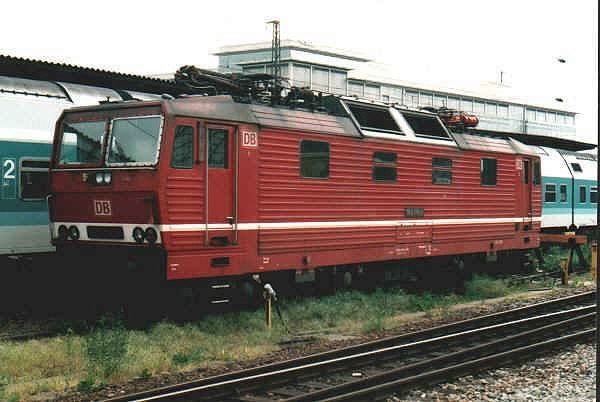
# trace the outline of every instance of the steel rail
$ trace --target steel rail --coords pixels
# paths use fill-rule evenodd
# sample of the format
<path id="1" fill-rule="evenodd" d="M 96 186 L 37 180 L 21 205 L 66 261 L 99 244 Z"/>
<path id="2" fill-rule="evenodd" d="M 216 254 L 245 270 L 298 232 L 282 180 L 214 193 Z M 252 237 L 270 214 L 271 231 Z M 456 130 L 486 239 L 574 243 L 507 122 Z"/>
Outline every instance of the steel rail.
<path id="1" fill-rule="evenodd" d="M 480 334 L 485 330 L 479 327 L 487 325 L 487 331 L 499 330 L 503 325 L 494 323 L 505 321 L 524 316 L 565 306 L 585 303 L 594 299 L 595 292 L 588 292 L 582 294 L 540 303 L 441 326 L 408 334 L 370 342 L 350 347 L 250 369 L 226 374 L 210 378 L 183 383 L 129 395 L 122 396 L 106 400 L 111 402 L 137 400 L 152 400 L 180 398 L 184 395 L 205 390 L 228 389 L 227 392 L 213 393 L 213 397 L 234 393 L 239 394 L 252 388 L 249 384 L 254 383 L 253 387 L 263 382 L 268 374 L 279 373 L 280 379 L 291 373 L 298 377 L 299 370 L 309 370 L 315 365 L 328 361 L 330 365 L 335 364 L 341 365 L 348 360 L 348 355 L 353 355 L 357 359 L 365 359 L 373 353 L 373 349 L 380 349 L 382 354 L 390 352 L 397 349 L 408 348 L 410 343 L 414 347 L 425 344 L 433 338 L 452 339 L 451 335 L 457 332 L 473 330 L 470 334 Z M 563 318 L 578 311 L 585 308 L 574 309 L 569 312 L 560 312 L 547 314 L 534 318 L 540 322 L 544 320 Z M 532 317 L 516 321 L 532 323 Z"/>
<path id="2" fill-rule="evenodd" d="M 361 380 L 349 382 L 313 392 L 306 393 L 298 397 L 282 399 L 287 402 L 310 402 L 336 400 L 349 400 L 344 395 L 351 395 L 355 398 L 359 395 L 371 395 L 368 390 L 374 390 L 386 384 L 394 383 L 407 385 L 429 380 L 430 376 L 425 374 L 432 371 L 441 373 L 452 367 L 474 361 L 480 361 L 487 356 L 504 353 L 514 349 L 520 349 L 530 346 L 533 341 L 546 342 L 544 338 L 552 334 L 556 337 L 562 337 L 565 330 L 577 330 L 594 324 L 595 311 L 576 317 L 512 335 L 447 354 L 404 366 Z"/>

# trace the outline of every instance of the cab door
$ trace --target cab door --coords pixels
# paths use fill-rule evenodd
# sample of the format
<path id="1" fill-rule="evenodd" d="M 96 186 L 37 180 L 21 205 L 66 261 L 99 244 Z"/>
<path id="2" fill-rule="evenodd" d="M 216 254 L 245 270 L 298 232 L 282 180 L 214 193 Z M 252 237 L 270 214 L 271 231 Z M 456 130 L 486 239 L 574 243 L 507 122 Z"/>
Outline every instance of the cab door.
<path id="1" fill-rule="evenodd" d="M 522 169 L 521 170 L 522 176 L 520 181 L 521 207 L 521 216 L 526 217 L 526 221 L 530 222 L 533 215 L 532 202 L 533 195 L 532 194 L 533 189 L 532 178 L 532 169 L 533 163 L 530 158 L 523 158 L 521 162 Z"/>
<path id="2" fill-rule="evenodd" d="M 234 205 L 235 195 L 235 174 L 237 167 L 234 151 L 235 127 L 230 126 L 206 124 L 205 129 L 205 159 L 206 163 L 205 212 L 207 227 L 206 241 L 208 246 L 227 246 L 235 243 L 237 237 L 234 232 L 236 220 L 236 209 Z"/>

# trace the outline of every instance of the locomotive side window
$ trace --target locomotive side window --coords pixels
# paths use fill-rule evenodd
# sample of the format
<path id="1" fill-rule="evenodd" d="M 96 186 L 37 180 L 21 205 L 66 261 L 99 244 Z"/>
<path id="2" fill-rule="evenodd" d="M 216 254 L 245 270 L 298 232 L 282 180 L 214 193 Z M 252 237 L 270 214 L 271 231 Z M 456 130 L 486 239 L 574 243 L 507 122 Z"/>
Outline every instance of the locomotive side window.
<path id="1" fill-rule="evenodd" d="M 26 200 L 43 200 L 49 192 L 49 175 L 48 171 L 49 167 L 49 160 L 45 159 L 31 159 L 33 160 L 21 159 L 20 178 L 21 199 Z"/>
<path id="2" fill-rule="evenodd" d="M 597 191 L 597 187 L 591 187 L 590 190 L 590 202 L 592 203 L 596 203 L 598 202 Z"/>
<path id="3" fill-rule="evenodd" d="M 373 180 L 378 181 L 383 181 L 390 182 L 396 181 L 397 175 L 396 165 L 397 155 L 396 153 L 386 152 L 373 152 L 373 169 L 372 174 Z"/>
<path id="4" fill-rule="evenodd" d="M 547 184 L 546 186 L 545 184 L 544 201 L 547 202 L 556 202 L 556 185 L 554 184 Z"/>
<path id="5" fill-rule="evenodd" d="M 560 185 L 560 202 L 566 202 L 567 200 L 567 186 L 565 185 Z"/>
<path id="6" fill-rule="evenodd" d="M 579 189 L 579 201 L 580 203 L 584 203 L 586 202 L 587 188 L 586 186 L 580 186 Z"/>
<path id="7" fill-rule="evenodd" d="M 329 143 L 309 140 L 302 140 L 300 143 L 300 173 L 302 177 L 309 178 L 329 178 L 329 158 L 330 152 L 329 147 Z"/>
<path id="8" fill-rule="evenodd" d="M 208 168 L 228 168 L 228 131 L 224 129 L 208 129 Z"/>
<path id="9" fill-rule="evenodd" d="M 529 183 L 530 169 L 530 162 L 526 160 L 524 160 L 523 163 L 523 177 L 522 179 L 524 184 L 528 184 Z"/>
<path id="10" fill-rule="evenodd" d="M 495 186 L 497 183 L 497 160 L 492 158 L 482 158 L 480 165 L 480 171 L 481 185 Z"/>
<path id="11" fill-rule="evenodd" d="M 447 158 L 434 157 L 432 160 L 432 184 L 441 184 L 445 185 L 452 184 L 452 160 Z"/>
<path id="12" fill-rule="evenodd" d="M 191 126 L 181 125 L 177 125 L 175 132 L 175 136 L 173 144 L 171 167 L 176 168 L 192 168 L 193 160 L 193 129 Z"/>
<path id="13" fill-rule="evenodd" d="M 533 163 L 533 184 L 536 185 L 540 185 L 541 183 L 541 168 L 539 160 Z"/>

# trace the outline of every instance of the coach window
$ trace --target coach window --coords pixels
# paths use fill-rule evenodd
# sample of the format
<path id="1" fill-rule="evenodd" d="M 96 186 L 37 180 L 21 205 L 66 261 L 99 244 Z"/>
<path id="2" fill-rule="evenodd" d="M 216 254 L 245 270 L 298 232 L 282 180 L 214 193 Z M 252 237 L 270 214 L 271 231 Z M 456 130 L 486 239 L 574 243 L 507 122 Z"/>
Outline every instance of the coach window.
<path id="1" fill-rule="evenodd" d="M 595 204 L 596 203 L 598 202 L 597 193 L 597 187 L 591 187 L 590 190 L 590 202 Z"/>
<path id="2" fill-rule="evenodd" d="M 300 173 L 302 177 L 309 178 L 329 178 L 329 164 L 330 154 L 329 143 L 309 140 L 302 140 L 300 143 Z"/>
<path id="3" fill-rule="evenodd" d="M 574 172 L 582 172 L 582 169 L 580 164 L 578 163 L 571 163 L 571 166 Z"/>
<path id="4" fill-rule="evenodd" d="M 497 160 L 492 158 L 482 158 L 480 164 L 480 173 L 481 185 L 494 186 L 497 184 Z"/>
<path id="5" fill-rule="evenodd" d="M 26 200 L 43 200 L 49 192 L 49 176 L 48 172 L 49 166 L 49 160 L 45 159 L 22 159 L 20 163 L 20 179 L 21 199 Z"/>
<path id="6" fill-rule="evenodd" d="M 556 185 L 554 184 L 547 184 L 546 186 L 545 184 L 545 189 L 544 202 L 556 202 Z"/>
<path id="7" fill-rule="evenodd" d="M 586 202 L 587 188 L 586 186 L 580 186 L 579 189 L 579 201 L 580 203 L 584 203 Z"/>
<path id="8" fill-rule="evenodd" d="M 373 152 L 373 165 L 372 176 L 374 181 L 381 182 L 392 182 L 396 181 L 397 175 L 396 166 L 397 154 L 389 152 Z"/>
<path id="9" fill-rule="evenodd" d="M 541 183 L 541 168 L 539 160 L 533 163 L 533 184 L 536 185 L 540 185 Z"/>
<path id="10" fill-rule="evenodd" d="M 434 157 L 432 160 L 432 184 L 438 184 L 447 185 L 452 184 L 452 160 L 447 158 Z"/>
<path id="11" fill-rule="evenodd" d="M 190 126 L 178 125 L 175 132 L 175 136 L 173 144 L 171 167 L 176 168 L 192 168 L 193 160 L 193 128 Z"/>
<path id="12" fill-rule="evenodd" d="M 208 129 L 208 168 L 228 168 L 228 131 L 224 129 Z"/>
<path id="13" fill-rule="evenodd" d="M 567 200 L 567 186 L 565 185 L 560 185 L 560 202 L 566 202 Z"/>

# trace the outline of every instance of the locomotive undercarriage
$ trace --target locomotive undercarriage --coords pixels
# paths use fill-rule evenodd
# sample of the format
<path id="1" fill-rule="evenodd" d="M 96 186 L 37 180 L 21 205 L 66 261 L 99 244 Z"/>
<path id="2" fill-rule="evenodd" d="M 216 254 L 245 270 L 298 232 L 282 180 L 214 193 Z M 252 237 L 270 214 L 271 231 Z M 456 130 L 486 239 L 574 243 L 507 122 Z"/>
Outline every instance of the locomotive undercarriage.
<path id="1" fill-rule="evenodd" d="M 507 268 L 515 272 L 528 268 L 529 260 L 527 253 L 516 251 L 499 252 L 493 256 L 483 254 L 437 257 L 324 267 L 308 270 L 285 270 L 243 275 L 202 279 L 167 281 L 165 271 L 166 254 L 162 248 L 133 247 L 109 245 L 92 245 L 76 248 L 64 245 L 57 247 L 63 262 L 59 281 L 54 281 L 53 298 L 48 301 L 47 307 L 54 306 L 53 310 L 85 315 L 100 315 L 110 312 L 123 313 L 129 323 L 142 323 L 166 317 L 177 320 L 187 320 L 197 318 L 204 313 L 258 307 L 262 302 L 262 289 L 267 284 L 271 285 L 280 297 L 315 296 L 329 294 L 345 289 L 371 290 L 392 285 L 399 286 L 409 291 L 460 292 L 463 288 L 463 283 L 475 272 L 507 272 Z"/>

